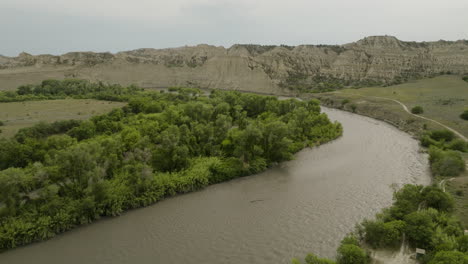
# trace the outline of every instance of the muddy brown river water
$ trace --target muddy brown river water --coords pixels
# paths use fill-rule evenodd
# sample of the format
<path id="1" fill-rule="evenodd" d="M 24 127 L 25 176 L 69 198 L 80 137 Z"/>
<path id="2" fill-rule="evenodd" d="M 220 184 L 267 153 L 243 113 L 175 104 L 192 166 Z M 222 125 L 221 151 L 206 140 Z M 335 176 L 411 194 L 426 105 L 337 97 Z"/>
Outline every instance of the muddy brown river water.
<path id="1" fill-rule="evenodd" d="M 331 119 L 341 122 L 344 128 L 344 137 L 316 148 L 304 150 L 297 154 L 293 161 L 283 163 L 260 174 L 210 186 L 201 191 L 171 198 L 148 207 L 128 212 L 119 217 L 102 220 L 66 233 L 48 241 L 16 249 L 0 254 L 0 264 L 108 264 L 138 263 L 143 264 L 250 264 L 290 263 L 292 257 L 303 258 L 309 251 L 325 257 L 334 257 L 336 247 L 344 235 L 363 219 L 371 217 L 382 208 L 390 205 L 393 189 L 406 183 L 428 184 L 430 180 L 427 157 L 419 152 L 418 142 L 408 135 L 383 122 L 342 111 L 324 108 Z"/>

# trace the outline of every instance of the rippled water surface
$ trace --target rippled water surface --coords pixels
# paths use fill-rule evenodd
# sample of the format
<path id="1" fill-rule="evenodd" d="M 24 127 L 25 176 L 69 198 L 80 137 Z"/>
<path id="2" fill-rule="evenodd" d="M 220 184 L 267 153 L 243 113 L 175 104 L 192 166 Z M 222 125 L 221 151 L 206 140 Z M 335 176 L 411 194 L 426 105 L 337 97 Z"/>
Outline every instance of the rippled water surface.
<path id="1" fill-rule="evenodd" d="M 0 263 L 17 264 L 23 263 L 48 264 L 62 263 L 73 264 L 111 264 L 136 263 L 147 264 L 217 264 L 221 263 L 256 264 L 289 263 L 291 258 L 304 256 L 311 251 L 325 257 L 332 257 L 341 238 L 363 219 L 372 216 L 382 208 L 391 204 L 392 188 L 393 184 L 417 183 L 426 184 L 430 181 L 427 160 L 419 151 L 418 143 L 408 135 L 382 122 L 338 110 L 324 109 L 330 118 L 343 123 L 344 135 L 340 139 L 314 149 L 307 149 L 297 154 L 295 160 L 283 163 L 263 173 L 208 187 L 201 191 L 171 198 L 149 207 L 131 211 L 120 217 L 102 220 L 66 233 L 46 242 L 39 243 L 0 254 Z"/>

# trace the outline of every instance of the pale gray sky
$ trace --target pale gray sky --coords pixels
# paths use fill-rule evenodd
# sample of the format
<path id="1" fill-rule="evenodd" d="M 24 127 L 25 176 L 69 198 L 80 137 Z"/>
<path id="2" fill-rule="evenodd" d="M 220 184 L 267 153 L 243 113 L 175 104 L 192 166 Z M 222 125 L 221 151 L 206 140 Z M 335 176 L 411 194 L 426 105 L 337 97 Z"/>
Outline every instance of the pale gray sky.
<path id="1" fill-rule="evenodd" d="M 0 54 L 14 56 L 23 51 L 34 54 L 60 54 L 70 51 L 109 51 L 113 52 L 141 48 L 164 48 L 204 43 L 227 46 L 237 43 L 276 44 L 296 45 L 301 44 L 342 44 L 355 41 L 369 35 L 393 35 L 402 40 L 427 41 L 468 39 L 468 0 L 271 0 L 15 0 L 0 0 Z"/>

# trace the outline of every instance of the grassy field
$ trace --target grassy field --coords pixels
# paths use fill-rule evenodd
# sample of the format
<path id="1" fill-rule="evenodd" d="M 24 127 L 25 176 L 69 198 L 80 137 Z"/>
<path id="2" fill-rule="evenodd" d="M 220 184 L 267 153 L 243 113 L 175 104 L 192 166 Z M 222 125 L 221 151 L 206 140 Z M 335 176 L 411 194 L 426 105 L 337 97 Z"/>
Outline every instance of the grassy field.
<path id="1" fill-rule="evenodd" d="M 451 180 L 447 182 L 446 186 L 446 190 L 452 194 L 455 199 L 456 208 L 455 213 L 460 219 L 464 225 L 465 229 L 468 229 L 468 172 L 465 172 L 464 175 L 458 177 Z M 464 153 L 465 155 L 465 161 L 468 161 L 468 153 Z"/>
<path id="2" fill-rule="evenodd" d="M 462 120 L 459 116 L 464 110 L 468 108 L 468 83 L 462 80 L 460 76 L 448 75 L 419 80 L 399 85 L 384 87 L 375 87 L 356 89 L 345 89 L 340 92 L 344 94 L 364 96 L 376 96 L 394 99 L 402 102 L 410 109 L 418 104 L 423 107 L 424 111 L 421 115 L 438 121 L 458 131 L 468 138 L 468 121 Z"/>
<path id="3" fill-rule="evenodd" d="M 11 137 L 21 128 L 31 126 L 41 121 L 49 122 L 72 119 L 81 120 L 89 118 L 92 116 L 108 112 L 113 109 L 124 106 L 126 103 L 102 101 L 86 99 L 79 100 L 75 99 L 65 99 L 63 100 L 34 101 L 7 103 L 0 103 L 0 120 L 5 123 L 0 129 L 4 132 L 0 133 L 0 137 Z"/>

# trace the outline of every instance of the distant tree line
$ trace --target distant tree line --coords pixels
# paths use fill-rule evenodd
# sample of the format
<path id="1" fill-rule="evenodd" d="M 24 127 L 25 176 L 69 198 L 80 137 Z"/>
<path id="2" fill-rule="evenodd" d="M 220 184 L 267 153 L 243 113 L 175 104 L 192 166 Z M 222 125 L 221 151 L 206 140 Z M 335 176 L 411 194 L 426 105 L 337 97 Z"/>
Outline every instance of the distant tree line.
<path id="1" fill-rule="evenodd" d="M 37 100 L 44 100 L 70 98 L 82 99 L 85 98 L 90 98 L 113 101 L 128 101 L 130 97 L 142 92 L 143 90 L 134 85 L 127 86 L 123 86 L 116 84 L 106 84 L 102 82 L 93 83 L 86 80 L 73 79 L 59 80 L 51 80 L 43 80 L 40 84 L 34 85 L 23 85 L 18 87 L 16 91 L 0 91 L 0 102 L 11 102 Z"/>
<path id="2" fill-rule="evenodd" d="M 332 123 L 325 114 L 320 113 L 318 101 L 278 100 L 278 98 L 233 92 L 213 91 L 209 96 L 205 96 L 195 89 L 179 89 L 173 93 L 143 92 L 134 87 L 117 87 L 78 81 L 69 81 L 48 81 L 36 86 L 20 87 L 11 98 L 26 100 L 58 96 L 85 96 L 91 98 L 103 97 L 127 101 L 128 105 L 104 115 L 96 116 L 86 121 L 62 121 L 51 123 L 40 123 L 32 127 L 22 129 L 11 139 L 0 139 L 0 251 L 48 238 L 82 224 L 89 223 L 104 216 L 116 216 L 129 209 L 146 206 L 167 197 L 200 189 L 208 185 L 259 172 L 278 162 L 291 159 L 294 153 L 307 146 L 315 146 L 337 138 L 343 133 L 340 123 Z"/>

